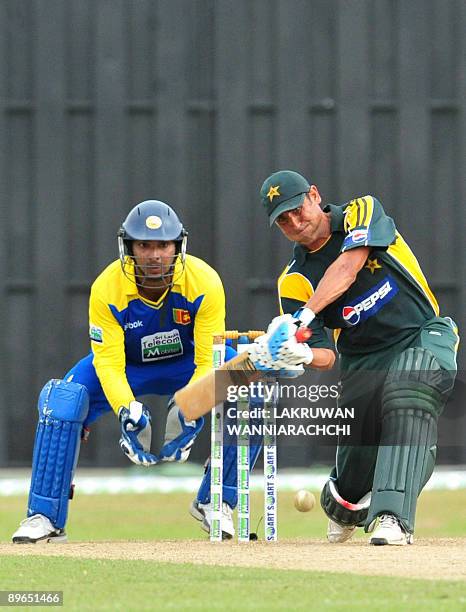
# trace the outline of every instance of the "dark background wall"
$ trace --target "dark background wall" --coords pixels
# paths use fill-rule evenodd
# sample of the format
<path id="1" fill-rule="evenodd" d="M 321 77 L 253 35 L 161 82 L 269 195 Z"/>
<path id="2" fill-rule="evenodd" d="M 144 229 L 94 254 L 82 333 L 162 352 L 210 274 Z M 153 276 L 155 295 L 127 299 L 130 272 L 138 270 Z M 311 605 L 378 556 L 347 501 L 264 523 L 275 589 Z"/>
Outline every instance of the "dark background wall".
<path id="1" fill-rule="evenodd" d="M 36 397 L 45 380 L 61 375 L 88 350 L 87 309 L 89 285 L 100 270 L 117 255 L 115 233 L 130 207 L 145 198 L 159 198 L 175 206 L 190 233 L 189 250 L 213 264 L 223 277 L 228 299 L 228 327 L 262 328 L 276 312 L 275 280 L 289 257 L 290 246 L 275 228 L 270 231 L 256 195 L 264 178 L 278 168 L 293 168 L 317 183 L 326 201 L 339 202 L 371 192 L 381 200 L 416 253 L 443 308 L 465 329 L 466 263 L 462 240 L 465 233 L 466 101 L 466 3 L 461 0 L 0 0 L 0 145 L 1 259 L 0 466 L 29 464 L 36 419 Z M 98 427 L 82 461 L 89 464 L 126 464 L 119 452 L 115 419 L 108 418 Z M 466 461 L 464 448 L 452 459 Z M 207 450 L 200 445 L 194 456 L 200 458 Z M 461 349 L 460 364 L 464 371 L 466 353 Z"/>

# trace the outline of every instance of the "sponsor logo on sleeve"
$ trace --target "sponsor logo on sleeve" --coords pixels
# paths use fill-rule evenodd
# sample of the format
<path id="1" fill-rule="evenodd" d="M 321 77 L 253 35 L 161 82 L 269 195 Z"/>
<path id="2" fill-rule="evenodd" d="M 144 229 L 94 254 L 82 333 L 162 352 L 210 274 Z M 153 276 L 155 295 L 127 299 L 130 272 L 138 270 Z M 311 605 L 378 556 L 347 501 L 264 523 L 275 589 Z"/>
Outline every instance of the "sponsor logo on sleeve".
<path id="1" fill-rule="evenodd" d="M 174 308 L 173 309 L 173 319 L 175 323 L 182 325 L 188 325 L 191 321 L 191 317 L 189 311 L 184 309 Z"/>
<path id="2" fill-rule="evenodd" d="M 356 245 L 361 246 L 367 243 L 369 239 L 369 228 L 362 228 L 360 229 L 355 229 L 350 232 L 345 238 L 343 244 L 343 249 L 346 249 L 352 246 Z"/>
<path id="3" fill-rule="evenodd" d="M 354 300 L 349 304 L 342 307 L 342 316 L 348 326 L 355 326 L 373 316 L 390 301 L 395 297 L 399 289 L 394 279 L 390 276 L 386 276 L 385 278 L 367 292 Z"/>
<path id="4" fill-rule="evenodd" d="M 102 328 L 99 327 L 92 324 L 90 324 L 89 331 L 89 336 L 91 341 L 99 343 L 103 343 L 103 332 Z"/>
<path id="5" fill-rule="evenodd" d="M 168 331 L 155 333 L 141 338 L 141 356 L 143 362 L 150 362 L 179 356 L 183 354 L 183 346 L 179 331 L 176 329 Z"/>

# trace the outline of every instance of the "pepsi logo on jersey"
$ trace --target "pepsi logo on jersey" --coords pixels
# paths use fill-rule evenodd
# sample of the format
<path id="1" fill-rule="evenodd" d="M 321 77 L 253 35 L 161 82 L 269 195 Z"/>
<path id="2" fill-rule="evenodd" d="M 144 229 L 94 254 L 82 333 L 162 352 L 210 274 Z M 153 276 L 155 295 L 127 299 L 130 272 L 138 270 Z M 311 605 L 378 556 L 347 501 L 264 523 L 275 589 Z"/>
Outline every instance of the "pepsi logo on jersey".
<path id="1" fill-rule="evenodd" d="M 360 296 L 350 304 L 342 307 L 342 316 L 349 326 L 354 326 L 370 317 L 374 315 L 398 293 L 399 289 L 394 279 L 387 275 L 384 279 L 364 294 Z"/>

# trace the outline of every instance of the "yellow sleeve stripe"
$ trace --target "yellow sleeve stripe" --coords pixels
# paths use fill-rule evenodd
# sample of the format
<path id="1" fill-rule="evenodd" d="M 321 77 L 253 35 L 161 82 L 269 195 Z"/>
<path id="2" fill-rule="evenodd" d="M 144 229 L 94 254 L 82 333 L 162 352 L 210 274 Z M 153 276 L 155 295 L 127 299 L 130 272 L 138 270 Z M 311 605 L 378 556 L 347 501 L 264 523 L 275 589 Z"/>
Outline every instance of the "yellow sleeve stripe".
<path id="1" fill-rule="evenodd" d="M 362 198 L 365 205 L 365 214 L 361 224 L 367 228 L 370 224 L 372 220 L 374 207 L 374 201 L 372 197 L 368 195 L 363 198 Z"/>
<path id="2" fill-rule="evenodd" d="M 454 332 L 457 337 L 457 340 L 455 344 L 454 351 L 455 349 L 455 354 L 457 354 L 460 342 L 459 331 L 457 326 L 455 324 L 454 328 Z"/>
<path id="3" fill-rule="evenodd" d="M 295 272 L 290 274 L 285 274 L 280 277 L 278 281 L 278 290 L 280 299 L 285 298 L 293 299 L 298 301 L 307 302 L 314 292 L 314 289 L 310 281 L 300 273 Z"/>
<path id="4" fill-rule="evenodd" d="M 364 227 L 368 227 L 372 220 L 374 208 L 374 201 L 372 196 L 368 195 L 361 198 L 356 199 L 350 202 L 345 212 L 344 228 L 347 233 L 356 228 Z"/>
<path id="5" fill-rule="evenodd" d="M 295 260 L 292 260 L 285 268 L 279 277 L 277 281 L 278 293 L 279 307 L 279 311 L 280 315 L 283 315 L 284 313 L 282 305 L 281 296 L 280 292 L 281 284 L 288 271 L 295 262 Z"/>
<path id="6" fill-rule="evenodd" d="M 400 234 L 396 231 L 396 239 L 394 243 L 387 248 L 387 253 L 400 264 L 416 283 L 431 305 L 436 316 L 439 316 L 439 307 L 436 298 L 431 290 L 416 258 L 411 250 Z"/>
<path id="7" fill-rule="evenodd" d="M 287 264 L 283 271 L 280 275 L 277 281 L 278 287 L 279 289 L 282 280 L 285 276 L 290 268 L 294 265 L 295 261 L 296 260 L 292 260 L 289 264 Z"/>

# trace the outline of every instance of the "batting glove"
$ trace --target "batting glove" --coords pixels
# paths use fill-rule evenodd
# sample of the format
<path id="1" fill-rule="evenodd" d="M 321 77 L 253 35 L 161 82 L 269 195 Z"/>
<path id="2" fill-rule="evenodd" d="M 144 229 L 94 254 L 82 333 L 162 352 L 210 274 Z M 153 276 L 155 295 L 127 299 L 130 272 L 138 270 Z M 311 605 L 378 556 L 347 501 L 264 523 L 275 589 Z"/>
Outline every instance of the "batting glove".
<path id="1" fill-rule="evenodd" d="M 286 314 L 273 319 L 268 328 L 266 334 L 256 339 L 249 349 L 249 356 L 256 369 L 261 370 L 286 370 L 304 364 L 311 364 L 313 357 L 313 353 L 309 346 L 305 343 L 298 343 L 295 337 L 298 320 L 289 314 Z"/>
<path id="2" fill-rule="evenodd" d="M 172 397 L 168 404 L 169 410 L 167 419 L 164 443 L 159 455 L 160 460 L 168 462 L 185 462 L 188 458 L 195 440 L 197 436 L 204 424 L 204 418 L 202 417 L 197 420 L 191 421 L 186 421 L 181 411 Z"/>
<path id="3" fill-rule="evenodd" d="M 304 368 L 302 364 L 297 366 L 289 366 L 285 369 L 284 367 L 276 372 L 276 376 L 279 378 L 289 378 L 289 379 L 298 377 L 304 373 Z"/>
<path id="4" fill-rule="evenodd" d="M 308 326 L 314 320 L 316 316 L 314 312 L 310 308 L 302 307 L 295 312 L 293 316 L 301 325 Z"/>
<path id="5" fill-rule="evenodd" d="M 120 421 L 121 435 L 119 442 L 122 450 L 132 462 L 138 465 L 149 466 L 158 463 L 158 457 L 150 453 L 151 435 L 151 416 L 148 408 L 140 402 L 134 400 L 130 402 L 128 407 L 122 406 L 119 410 L 118 416 Z"/>

